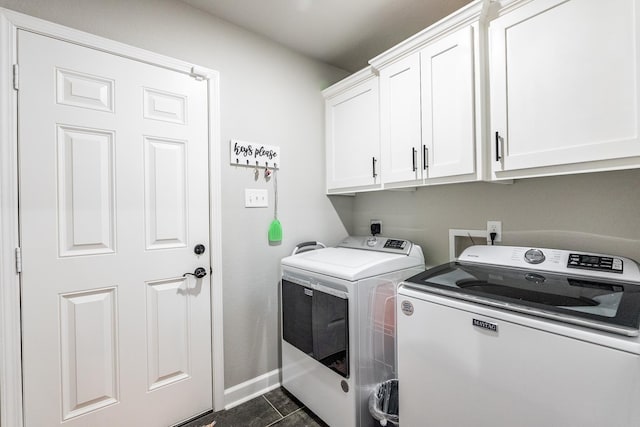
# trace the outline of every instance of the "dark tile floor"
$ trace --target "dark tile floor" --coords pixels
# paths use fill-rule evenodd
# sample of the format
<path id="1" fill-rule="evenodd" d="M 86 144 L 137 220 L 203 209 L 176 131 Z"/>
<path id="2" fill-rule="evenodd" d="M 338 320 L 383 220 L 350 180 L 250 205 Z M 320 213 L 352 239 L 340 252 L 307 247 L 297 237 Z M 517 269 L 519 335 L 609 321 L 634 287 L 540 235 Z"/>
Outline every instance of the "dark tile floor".
<path id="1" fill-rule="evenodd" d="M 216 420 L 216 427 L 329 427 L 326 424 L 283 388 L 278 388 L 233 408 L 206 415 L 181 427 L 199 427 L 207 425 Z"/>

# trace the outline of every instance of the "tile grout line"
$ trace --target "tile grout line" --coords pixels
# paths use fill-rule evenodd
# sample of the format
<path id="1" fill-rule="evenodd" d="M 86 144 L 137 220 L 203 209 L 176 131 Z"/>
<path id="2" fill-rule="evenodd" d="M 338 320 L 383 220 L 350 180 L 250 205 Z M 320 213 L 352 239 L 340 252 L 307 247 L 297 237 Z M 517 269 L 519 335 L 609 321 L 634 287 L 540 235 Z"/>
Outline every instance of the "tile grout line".
<path id="1" fill-rule="evenodd" d="M 279 420 L 275 421 L 270 424 L 264 427 L 269 427 L 273 426 L 283 420 L 287 418 L 296 413 L 305 409 L 305 407 L 301 407 L 283 417 Z"/>
<path id="2" fill-rule="evenodd" d="M 280 415 L 280 419 L 283 419 L 284 417 L 280 411 L 263 395 L 262 396 L 271 407 Z"/>

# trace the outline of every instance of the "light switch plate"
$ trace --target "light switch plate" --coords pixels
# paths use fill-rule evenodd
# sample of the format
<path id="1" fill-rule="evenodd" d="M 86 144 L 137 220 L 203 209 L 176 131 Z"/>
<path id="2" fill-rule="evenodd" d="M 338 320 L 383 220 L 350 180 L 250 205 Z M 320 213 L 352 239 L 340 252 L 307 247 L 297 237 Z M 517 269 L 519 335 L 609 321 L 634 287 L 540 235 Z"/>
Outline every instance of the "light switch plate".
<path id="1" fill-rule="evenodd" d="M 245 207 L 249 208 L 253 208 L 268 207 L 268 191 L 265 189 L 245 189 Z"/>

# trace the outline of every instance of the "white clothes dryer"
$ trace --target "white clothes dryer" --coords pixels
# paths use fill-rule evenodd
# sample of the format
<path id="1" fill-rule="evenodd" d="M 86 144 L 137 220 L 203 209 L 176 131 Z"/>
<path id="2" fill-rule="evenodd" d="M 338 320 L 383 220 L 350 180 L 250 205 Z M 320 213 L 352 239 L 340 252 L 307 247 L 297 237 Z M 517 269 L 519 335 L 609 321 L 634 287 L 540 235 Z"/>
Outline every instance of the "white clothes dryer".
<path id="1" fill-rule="evenodd" d="M 421 248 L 407 240 L 378 237 L 359 237 L 349 236 L 337 246 L 300 253 L 282 259 L 281 312 L 282 385 L 328 424 L 332 427 L 367 427 L 377 425 L 368 409 L 368 397 L 378 383 L 396 377 L 395 305 L 397 285 L 403 280 L 424 270 L 424 256 Z"/>

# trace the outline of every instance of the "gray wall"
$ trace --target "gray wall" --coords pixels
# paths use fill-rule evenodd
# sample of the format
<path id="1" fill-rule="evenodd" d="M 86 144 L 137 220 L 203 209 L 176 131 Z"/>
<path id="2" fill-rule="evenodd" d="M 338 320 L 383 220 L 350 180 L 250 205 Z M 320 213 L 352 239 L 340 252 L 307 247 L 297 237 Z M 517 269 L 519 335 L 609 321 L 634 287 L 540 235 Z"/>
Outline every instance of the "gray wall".
<path id="1" fill-rule="evenodd" d="M 279 262 L 300 241 L 316 239 L 332 244 L 348 233 L 352 199 L 337 201 L 342 219 L 324 192 L 324 104 L 320 91 L 346 75 L 344 71 L 312 61 L 180 2 L 169 0 L 0 0 L 0 6 L 217 70 L 221 77 L 221 139 L 224 149 L 222 175 L 224 296 L 225 388 L 232 386 L 278 368 L 278 298 Z M 273 182 L 253 181 L 253 170 L 229 166 L 228 145 L 231 138 L 281 146 L 282 169 L 278 176 L 280 201 L 279 209 L 285 235 L 281 246 L 269 246 L 266 231 L 273 216 Z M 244 209 L 244 188 L 269 188 L 270 209 Z"/>
<path id="2" fill-rule="evenodd" d="M 474 183 L 425 187 L 412 192 L 390 191 L 361 194 L 355 196 L 352 233 L 367 233 L 370 219 L 382 219 L 382 235 L 411 239 L 423 247 L 427 265 L 434 265 L 449 261 L 448 229 L 486 229 L 486 220 L 502 220 L 504 244 L 597 251 L 629 257 L 640 261 L 640 170 L 631 170 L 518 180 L 512 184 Z"/>

